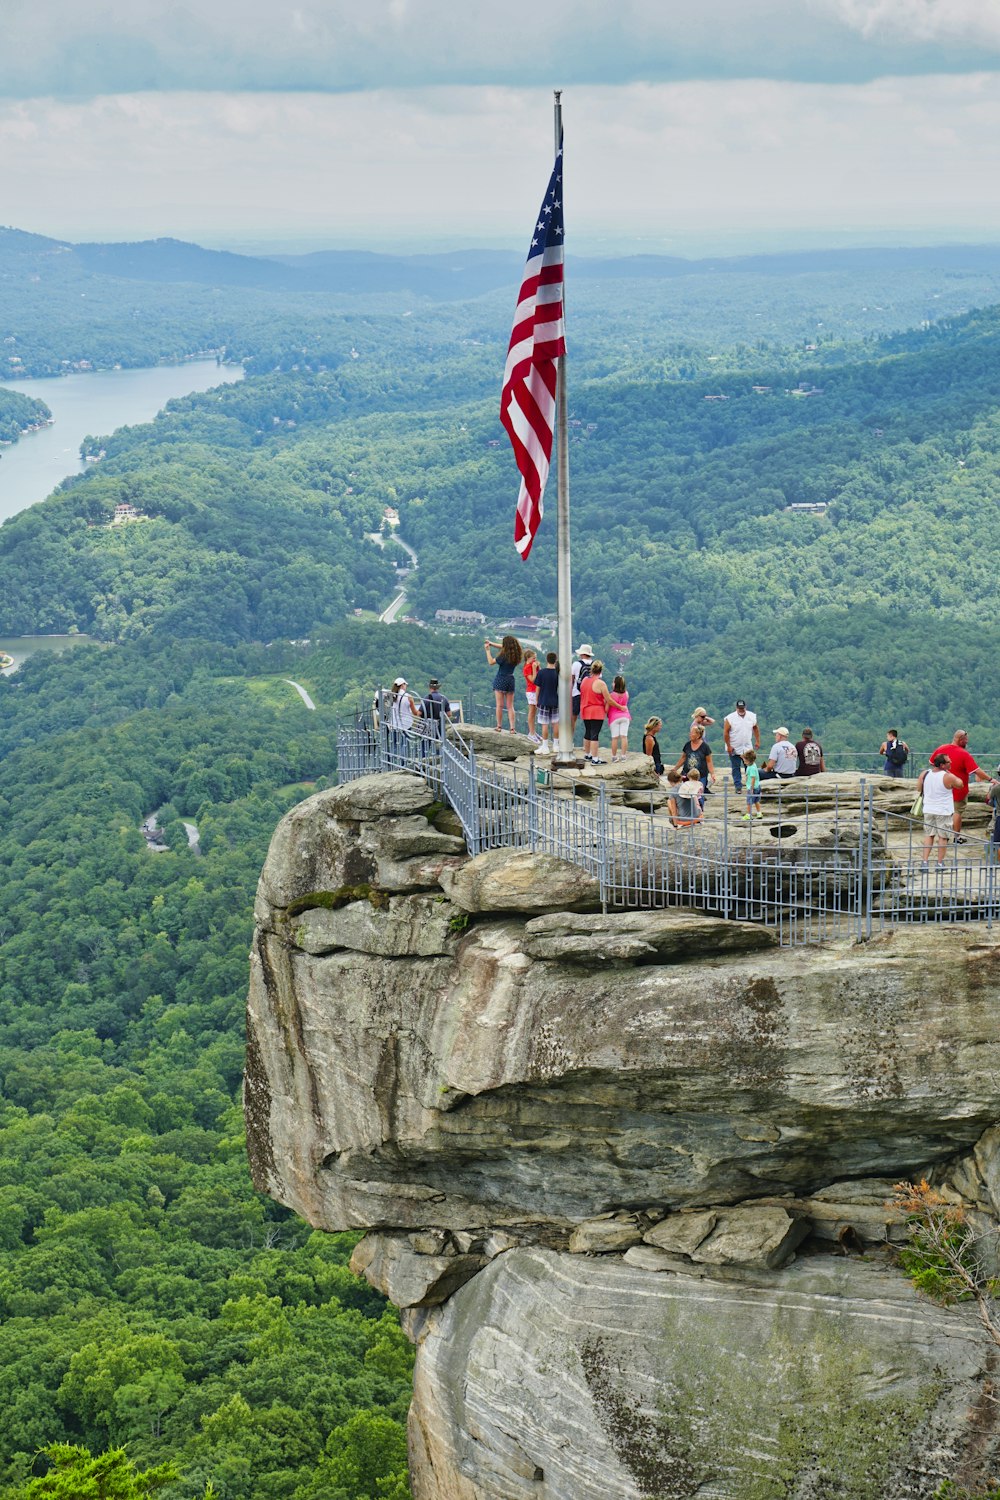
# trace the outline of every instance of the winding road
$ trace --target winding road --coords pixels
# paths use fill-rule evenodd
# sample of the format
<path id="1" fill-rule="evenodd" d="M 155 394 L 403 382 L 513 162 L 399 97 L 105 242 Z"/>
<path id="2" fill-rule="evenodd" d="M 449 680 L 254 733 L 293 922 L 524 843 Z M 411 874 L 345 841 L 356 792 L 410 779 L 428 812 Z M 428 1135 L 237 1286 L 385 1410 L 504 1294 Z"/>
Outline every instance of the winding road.
<path id="1" fill-rule="evenodd" d="M 286 683 L 292 686 L 296 690 L 306 707 L 311 710 L 315 710 L 316 706 L 308 692 L 298 683 L 290 679 L 281 679 Z"/>
<path id="2" fill-rule="evenodd" d="M 390 624 L 395 622 L 406 602 L 406 590 L 403 586 L 386 609 L 379 615 L 379 622 Z M 416 551 L 398 535 L 394 534 L 392 538 L 408 555 L 412 563 L 412 571 L 416 571 L 419 565 Z M 384 549 L 386 542 L 385 536 L 380 532 L 366 534 L 368 539 Z"/>

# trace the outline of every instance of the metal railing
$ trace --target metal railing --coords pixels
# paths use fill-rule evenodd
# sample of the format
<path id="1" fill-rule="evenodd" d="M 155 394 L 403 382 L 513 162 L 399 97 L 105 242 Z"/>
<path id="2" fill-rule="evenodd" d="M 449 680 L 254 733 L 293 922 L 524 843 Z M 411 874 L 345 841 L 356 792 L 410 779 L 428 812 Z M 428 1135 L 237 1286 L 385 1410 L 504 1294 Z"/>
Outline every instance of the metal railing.
<path id="1" fill-rule="evenodd" d="M 472 856 L 499 847 L 552 854 L 591 873 L 604 911 L 688 906 L 718 917 L 758 922 L 774 928 L 782 945 L 799 945 L 849 936 L 861 940 L 893 926 L 914 923 L 994 922 L 1000 897 L 996 845 L 972 837 L 960 856 L 951 846 L 947 863 L 924 868 L 922 824 L 905 814 L 876 808 L 876 789 L 863 781 L 857 795 L 811 795 L 808 783 L 765 784 L 764 818 L 758 823 L 732 819 L 744 802 L 725 783 L 719 793 L 721 816 L 692 827 L 673 826 L 654 791 L 644 811 L 644 793 L 631 793 L 635 806 L 619 806 L 605 781 L 586 782 L 568 790 L 552 787 L 552 768 L 530 756 L 528 769 L 478 758 L 471 740 L 455 725 L 444 735 L 424 723 L 403 732 L 360 712 L 353 725 L 338 732 L 338 778 L 343 783 L 372 772 L 402 770 L 418 773 L 458 815 Z"/>

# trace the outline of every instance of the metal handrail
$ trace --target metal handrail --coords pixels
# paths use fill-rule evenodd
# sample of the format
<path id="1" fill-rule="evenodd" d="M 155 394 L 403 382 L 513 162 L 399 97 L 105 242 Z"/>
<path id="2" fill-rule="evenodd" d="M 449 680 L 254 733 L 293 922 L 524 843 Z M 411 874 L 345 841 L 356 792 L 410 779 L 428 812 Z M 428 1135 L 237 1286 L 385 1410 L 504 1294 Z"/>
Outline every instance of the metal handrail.
<path id="1" fill-rule="evenodd" d="M 875 809 L 875 788 L 862 780 L 857 807 L 845 807 L 837 788 L 830 811 L 811 810 L 808 781 L 778 787 L 764 825 L 767 840 L 737 840 L 730 830 L 730 786 L 722 784 L 722 822 L 687 829 L 612 802 L 605 782 L 598 782 L 596 801 L 558 794 L 550 785 L 539 786 L 533 755 L 526 771 L 513 765 L 484 765 L 461 727 L 416 722 L 408 731 L 392 728 L 383 702 L 379 716 L 360 710 L 352 725 L 338 731 L 338 778 L 344 782 L 375 771 L 415 771 L 457 812 L 471 855 L 495 848 L 521 848 L 552 854 L 584 868 L 596 878 L 603 908 L 653 908 L 683 904 L 720 916 L 757 921 L 777 929 L 782 944 L 798 944 L 842 936 L 865 940 L 875 931 L 906 923 L 993 921 L 1000 898 L 993 844 L 985 840 L 979 857 L 925 870 L 920 859 L 922 830 L 910 815 Z M 889 837 L 906 839 L 905 857 L 889 853 Z M 805 810 L 792 814 L 786 809 L 789 796 Z"/>

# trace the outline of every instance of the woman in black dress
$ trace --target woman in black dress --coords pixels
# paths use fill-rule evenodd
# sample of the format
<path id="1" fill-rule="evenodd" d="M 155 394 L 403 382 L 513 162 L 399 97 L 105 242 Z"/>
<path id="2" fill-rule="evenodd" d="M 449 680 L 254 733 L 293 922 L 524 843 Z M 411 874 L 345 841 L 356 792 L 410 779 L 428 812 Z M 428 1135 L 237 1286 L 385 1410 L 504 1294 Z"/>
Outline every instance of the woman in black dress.
<path id="1" fill-rule="evenodd" d="M 496 708 L 496 727 L 499 732 L 503 729 L 503 710 L 506 703 L 510 731 L 514 732 L 516 727 L 515 706 L 515 669 L 522 662 L 523 650 L 517 638 L 507 634 L 500 644 L 487 639 L 484 643 L 488 663 L 497 668 L 493 684 Z M 494 649 L 500 652 L 496 658 L 492 653 Z"/>
<path id="2" fill-rule="evenodd" d="M 644 753 L 652 757 L 654 770 L 657 777 L 661 777 L 664 770 L 660 748 L 657 736 L 662 727 L 662 719 L 655 716 L 647 721 L 644 731 L 643 746 Z"/>

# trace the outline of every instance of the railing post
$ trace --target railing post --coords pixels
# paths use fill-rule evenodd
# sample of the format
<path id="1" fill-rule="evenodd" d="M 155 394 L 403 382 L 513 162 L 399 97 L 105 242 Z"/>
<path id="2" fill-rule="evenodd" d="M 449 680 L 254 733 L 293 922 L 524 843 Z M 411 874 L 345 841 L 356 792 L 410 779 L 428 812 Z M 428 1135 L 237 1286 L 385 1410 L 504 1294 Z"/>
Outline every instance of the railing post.
<path id="1" fill-rule="evenodd" d="M 607 914 L 607 904 L 609 879 L 608 860 L 608 850 L 609 846 L 607 822 L 607 788 L 606 783 L 602 778 L 599 788 L 599 821 L 598 844 L 600 893 L 603 914 Z"/>
<path id="2" fill-rule="evenodd" d="M 876 880 L 874 880 L 874 864 L 873 860 L 874 836 L 876 829 L 876 789 L 872 785 L 868 789 L 868 816 L 867 859 L 867 873 L 865 873 L 865 936 L 871 939 L 871 916 L 876 898 Z"/>
<path id="3" fill-rule="evenodd" d="M 538 845 L 538 804 L 535 756 L 533 752 L 529 758 L 529 789 L 528 798 L 529 820 L 529 837 L 531 852 L 536 854 Z"/>
<path id="4" fill-rule="evenodd" d="M 731 875 L 729 859 L 728 818 L 728 804 L 729 782 L 723 782 L 723 837 L 722 844 L 723 866 L 723 910 L 722 914 L 726 919 L 730 918 L 732 909 L 731 886 Z"/>
<path id="5" fill-rule="evenodd" d="M 470 741 L 468 745 L 468 770 L 470 790 L 470 828 L 469 841 L 471 845 L 470 852 L 473 856 L 478 855 L 481 851 L 480 802 L 479 795 L 479 784 L 474 747 Z"/>
<path id="6" fill-rule="evenodd" d="M 992 842 L 992 832 L 985 846 L 986 866 L 986 923 L 988 931 L 992 928 L 993 922 L 995 869 L 997 868 L 994 854 L 1000 854 L 1000 848 Z"/>

